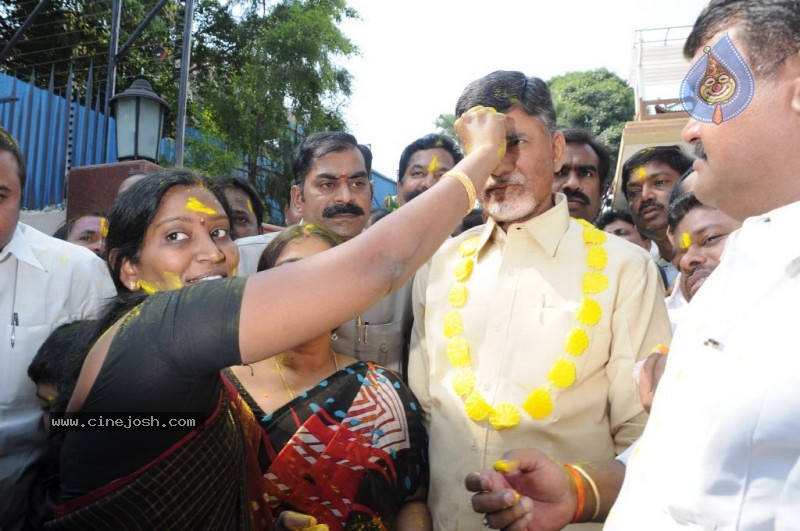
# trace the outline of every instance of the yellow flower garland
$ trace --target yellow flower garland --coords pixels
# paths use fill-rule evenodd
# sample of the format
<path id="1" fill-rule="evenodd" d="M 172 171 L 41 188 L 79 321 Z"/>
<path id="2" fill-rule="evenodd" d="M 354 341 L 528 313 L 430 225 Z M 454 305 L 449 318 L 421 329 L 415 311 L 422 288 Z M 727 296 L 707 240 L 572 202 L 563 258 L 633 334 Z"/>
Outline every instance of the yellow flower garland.
<path id="1" fill-rule="evenodd" d="M 606 234 L 583 220 L 575 220 L 583 226 L 583 240 L 586 246 L 588 271 L 583 275 L 582 284 L 583 298 L 575 316 L 578 324 L 567 333 L 564 349 L 568 357 L 559 357 L 549 371 L 547 377 L 548 383 L 530 393 L 521 406 L 524 411 L 537 420 L 546 418 L 554 408 L 554 392 L 572 387 L 576 379 L 576 366 L 569 357 L 580 357 L 590 345 L 590 336 L 584 328 L 596 325 L 602 317 L 602 309 L 598 302 L 589 296 L 601 293 L 608 288 L 609 280 L 601 271 L 607 266 L 608 256 L 602 245 L 606 240 Z M 462 242 L 459 247 L 461 258 L 455 269 L 456 284 L 450 290 L 448 300 L 452 309 L 445 315 L 443 331 L 448 340 L 446 354 L 452 366 L 457 369 L 451 381 L 453 389 L 464 401 L 465 410 L 469 418 L 477 422 L 487 419 L 492 427 L 497 430 L 514 427 L 522 420 L 518 407 L 509 402 L 501 402 L 492 407 L 475 388 L 476 377 L 472 370 L 469 342 L 463 336 L 463 322 L 459 310 L 465 306 L 468 299 L 467 283 L 473 271 L 479 238 L 475 237 Z"/>

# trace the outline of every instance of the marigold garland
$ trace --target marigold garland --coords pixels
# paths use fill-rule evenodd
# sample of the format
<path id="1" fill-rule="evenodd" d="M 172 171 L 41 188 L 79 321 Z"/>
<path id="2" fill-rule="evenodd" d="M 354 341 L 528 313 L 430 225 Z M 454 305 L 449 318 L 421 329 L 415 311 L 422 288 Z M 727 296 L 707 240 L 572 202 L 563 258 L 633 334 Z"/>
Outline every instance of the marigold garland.
<path id="1" fill-rule="evenodd" d="M 605 268 L 607 264 L 608 258 L 605 248 L 601 246 L 590 246 L 588 250 L 587 262 L 588 266 L 596 270 L 601 270 Z"/>
<path id="2" fill-rule="evenodd" d="M 558 358 L 548 374 L 548 379 L 553 385 L 562 389 L 565 389 L 569 387 L 574 383 L 576 376 L 576 368 L 573 362 L 562 358 Z"/>
<path id="3" fill-rule="evenodd" d="M 452 383 L 453 387 L 457 394 L 461 396 L 470 394 L 474 389 L 476 378 L 471 369 L 467 367 L 468 368 L 463 368 L 458 371 L 453 378 Z"/>
<path id="4" fill-rule="evenodd" d="M 581 305 L 578 309 L 576 316 L 576 319 L 581 323 L 587 326 L 594 326 L 600 321 L 602 314 L 602 310 L 599 304 L 594 299 L 584 296 Z"/>
<path id="5" fill-rule="evenodd" d="M 478 421 L 484 420 L 492 410 L 491 406 L 489 405 L 477 391 L 473 390 L 468 396 L 465 401 L 465 409 L 468 416 L 472 419 Z"/>
<path id="6" fill-rule="evenodd" d="M 552 398 L 546 388 L 540 388 L 531 393 L 527 398 L 521 407 L 533 418 L 539 420 L 546 418 L 551 413 L 554 406 Z"/>
<path id="7" fill-rule="evenodd" d="M 448 300 L 452 308 L 458 309 L 462 308 L 466 304 L 467 296 L 467 291 L 466 287 L 462 284 L 457 284 L 451 288 L 448 296 Z"/>
<path id="8" fill-rule="evenodd" d="M 499 430 L 516 426 L 521 421 L 521 416 L 518 409 L 511 402 L 501 402 L 493 408 L 489 415 L 489 421 L 495 430 Z"/>
<path id="9" fill-rule="evenodd" d="M 457 283 L 449 290 L 448 299 L 452 309 L 445 315 L 443 333 L 449 339 L 446 349 L 448 360 L 457 369 L 451 381 L 454 391 L 462 398 L 467 416 L 478 423 L 488 418 L 490 424 L 496 431 L 517 426 L 521 420 L 519 409 L 511 402 L 501 402 L 492 407 L 475 388 L 477 379 L 472 369 L 469 343 L 463 336 L 463 323 L 459 310 L 465 306 L 468 298 L 466 283 L 474 269 L 479 236 L 463 241 L 459 246 L 460 259 L 454 271 Z M 567 335 L 564 348 L 566 355 L 574 357 L 581 356 L 590 345 L 590 336 L 580 325 L 587 327 L 595 326 L 602 319 L 602 309 L 599 303 L 588 295 L 600 294 L 608 288 L 609 280 L 602 272 L 609 260 L 606 251 L 601 245 L 606 242 L 606 234 L 583 220 L 575 220 L 583 226 L 582 238 L 586 246 L 588 271 L 582 277 L 582 300 L 575 317 L 579 325 L 571 329 Z M 537 420 L 545 419 L 554 409 L 554 392 L 572 387 L 577 377 L 577 369 L 574 362 L 564 357 L 559 357 L 547 374 L 548 384 L 531 392 L 520 407 L 533 418 Z"/>
<path id="10" fill-rule="evenodd" d="M 588 334 L 581 328 L 575 326 L 568 335 L 565 347 L 565 351 L 572 356 L 580 356 L 587 348 L 590 342 Z"/>

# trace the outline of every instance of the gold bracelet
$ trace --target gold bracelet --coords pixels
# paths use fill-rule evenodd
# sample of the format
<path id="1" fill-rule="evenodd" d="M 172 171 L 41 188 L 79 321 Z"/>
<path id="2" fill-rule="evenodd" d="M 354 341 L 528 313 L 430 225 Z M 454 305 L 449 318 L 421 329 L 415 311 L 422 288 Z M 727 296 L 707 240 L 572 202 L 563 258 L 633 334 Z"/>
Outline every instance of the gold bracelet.
<path id="1" fill-rule="evenodd" d="M 468 176 L 464 172 L 451 170 L 444 175 L 446 176 L 451 176 L 456 178 L 463 186 L 468 196 L 468 208 L 464 216 L 468 215 L 473 210 L 477 195 L 474 185 Z"/>
<path id="2" fill-rule="evenodd" d="M 600 508 L 601 504 L 599 491 L 597 486 L 595 482 L 587 472 L 579 465 L 572 464 L 568 466 L 570 466 L 578 472 L 586 481 L 589 485 L 592 491 L 595 498 L 595 509 L 593 514 L 589 521 L 594 521 L 598 516 L 600 512 Z"/>

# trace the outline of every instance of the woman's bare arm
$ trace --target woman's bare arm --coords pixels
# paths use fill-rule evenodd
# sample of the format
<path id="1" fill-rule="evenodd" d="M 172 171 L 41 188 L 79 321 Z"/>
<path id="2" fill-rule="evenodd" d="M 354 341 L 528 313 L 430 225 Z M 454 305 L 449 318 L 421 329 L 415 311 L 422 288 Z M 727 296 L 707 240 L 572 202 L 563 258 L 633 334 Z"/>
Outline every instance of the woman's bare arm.
<path id="1" fill-rule="evenodd" d="M 307 259 L 250 276 L 245 287 L 241 312 L 239 337 L 243 364 L 269 357 L 333 328 L 372 306 L 385 296 L 403 285 L 424 262 L 428 260 L 448 236 L 467 210 L 467 194 L 462 184 L 455 178 L 445 178 L 427 192 L 401 208 L 361 235 L 335 248 Z M 464 144 L 473 148 L 453 170 L 466 173 L 479 191 L 505 152 L 505 117 L 492 110 L 480 107 L 465 113 L 455 124 Z"/>

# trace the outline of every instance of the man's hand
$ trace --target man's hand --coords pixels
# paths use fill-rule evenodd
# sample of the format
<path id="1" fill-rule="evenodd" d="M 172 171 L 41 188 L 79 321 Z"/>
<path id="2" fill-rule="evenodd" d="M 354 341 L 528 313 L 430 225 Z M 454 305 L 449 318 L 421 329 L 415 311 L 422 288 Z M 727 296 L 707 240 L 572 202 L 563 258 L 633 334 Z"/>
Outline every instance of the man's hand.
<path id="1" fill-rule="evenodd" d="M 488 527 L 513 531 L 528 530 L 546 531 L 559 530 L 570 523 L 575 513 L 577 502 L 574 486 L 568 473 L 562 465 L 537 449 L 507 451 L 503 460 L 495 463 L 495 470 L 473 473 L 466 477 L 466 487 L 469 491 L 478 493 L 472 496 L 473 510 L 485 514 L 484 524 Z"/>

